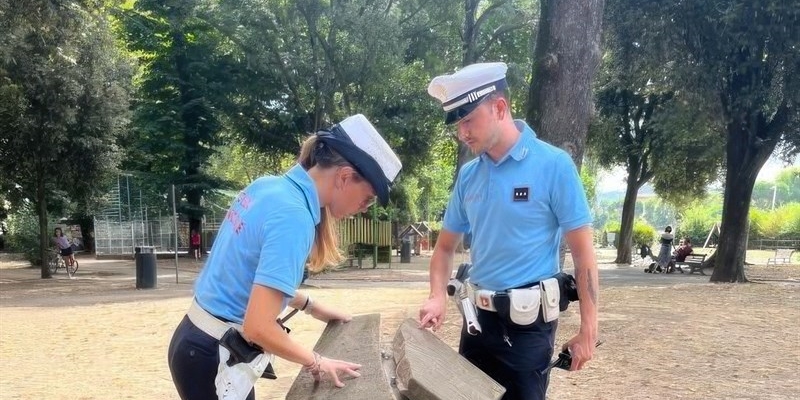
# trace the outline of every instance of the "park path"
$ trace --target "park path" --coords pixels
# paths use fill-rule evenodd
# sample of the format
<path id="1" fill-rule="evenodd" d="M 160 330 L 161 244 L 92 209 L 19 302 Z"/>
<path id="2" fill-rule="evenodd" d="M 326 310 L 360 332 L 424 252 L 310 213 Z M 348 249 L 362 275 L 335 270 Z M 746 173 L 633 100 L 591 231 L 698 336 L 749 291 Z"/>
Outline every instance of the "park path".
<path id="1" fill-rule="evenodd" d="M 49 279 L 40 279 L 40 270 L 17 263 L 5 261 L 0 264 L 0 306 L 10 306 L 55 307 L 141 301 L 148 299 L 164 299 L 191 296 L 193 284 L 203 266 L 203 262 L 180 257 L 176 268 L 174 259 L 158 259 L 157 285 L 155 289 L 136 290 L 136 270 L 134 260 L 116 260 L 96 259 L 90 256 L 79 256 L 80 267 L 74 279 L 69 279 L 62 270 Z M 305 281 L 307 285 L 318 288 L 367 287 L 427 288 L 429 254 L 412 257 L 412 263 L 400 263 L 397 256 L 392 264 L 382 263 L 373 269 L 367 261 L 363 268 L 346 268 L 314 276 Z M 633 266 L 619 265 L 601 260 L 600 267 L 601 287 L 627 286 L 638 287 L 665 287 L 678 284 L 707 283 L 708 277 L 684 274 L 644 274 L 637 264 Z M 566 272 L 572 272 L 568 262 Z"/>

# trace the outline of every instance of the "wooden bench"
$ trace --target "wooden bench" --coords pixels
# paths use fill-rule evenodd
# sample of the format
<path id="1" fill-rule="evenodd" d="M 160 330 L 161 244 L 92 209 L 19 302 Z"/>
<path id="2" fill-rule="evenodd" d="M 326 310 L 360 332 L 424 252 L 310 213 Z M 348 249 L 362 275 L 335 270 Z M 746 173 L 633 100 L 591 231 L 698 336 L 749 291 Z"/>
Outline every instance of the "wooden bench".
<path id="1" fill-rule="evenodd" d="M 689 269 L 689 274 L 692 274 L 696 271 L 703 275 L 707 275 L 703 272 L 703 268 L 702 266 L 708 254 L 690 254 L 681 262 L 676 262 L 676 267 L 681 266 L 687 266 Z"/>
<path id="2" fill-rule="evenodd" d="M 785 264 L 791 264 L 791 257 L 794 251 L 793 249 L 776 249 L 775 256 L 767 260 L 767 265 L 774 264 L 772 265 Z"/>

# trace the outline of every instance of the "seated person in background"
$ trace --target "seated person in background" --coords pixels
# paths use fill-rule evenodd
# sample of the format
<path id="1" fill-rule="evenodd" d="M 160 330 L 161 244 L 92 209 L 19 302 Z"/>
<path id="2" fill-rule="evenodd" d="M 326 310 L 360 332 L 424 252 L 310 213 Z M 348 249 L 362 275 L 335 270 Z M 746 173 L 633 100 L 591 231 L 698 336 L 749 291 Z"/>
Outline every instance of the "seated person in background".
<path id="1" fill-rule="evenodd" d="M 679 241 L 679 246 L 674 252 L 674 262 L 681 262 L 685 261 L 686 257 L 691 254 L 693 251 L 690 238 L 685 237 Z M 679 272 L 683 273 L 682 267 L 676 265 L 676 268 Z"/>
<path id="2" fill-rule="evenodd" d="M 685 261 L 686 256 L 687 256 L 693 252 L 690 239 L 688 237 L 682 238 L 679 243 L 679 247 L 675 251 L 674 255 L 677 262 L 681 262 Z"/>

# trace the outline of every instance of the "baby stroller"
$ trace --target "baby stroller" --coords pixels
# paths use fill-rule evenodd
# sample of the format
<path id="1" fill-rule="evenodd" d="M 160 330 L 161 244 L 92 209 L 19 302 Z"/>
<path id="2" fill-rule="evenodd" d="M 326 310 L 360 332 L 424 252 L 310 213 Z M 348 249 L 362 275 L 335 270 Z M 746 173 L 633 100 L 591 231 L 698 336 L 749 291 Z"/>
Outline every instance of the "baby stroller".
<path id="1" fill-rule="evenodd" d="M 640 267 L 644 265 L 644 273 L 657 273 L 662 271 L 662 269 L 655 260 L 655 258 L 649 246 L 644 244 L 640 247 L 640 251 L 639 253 L 641 258 Z"/>
<path id="2" fill-rule="evenodd" d="M 640 254 L 642 258 L 642 266 L 647 266 L 643 269 L 645 273 L 666 273 L 668 274 L 676 272 L 684 273 L 683 269 L 676 263 L 676 257 L 674 254 L 670 256 L 666 269 L 662 268 L 659 264 L 658 259 L 653 255 L 649 246 L 643 245 L 640 250 Z"/>

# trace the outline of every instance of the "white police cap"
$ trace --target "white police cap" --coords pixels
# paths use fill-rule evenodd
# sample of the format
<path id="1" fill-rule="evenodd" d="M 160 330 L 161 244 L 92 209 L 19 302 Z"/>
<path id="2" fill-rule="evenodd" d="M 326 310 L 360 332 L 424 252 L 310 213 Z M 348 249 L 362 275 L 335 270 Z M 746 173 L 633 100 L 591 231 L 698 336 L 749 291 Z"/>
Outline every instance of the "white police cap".
<path id="1" fill-rule="evenodd" d="M 450 75 L 443 75 L 435 77 L 428 86 L 428 93 L 441 102 L 446 115 L 445 123 L 450 124 L 456 122 L 470 113 L 479 105 L 482 100 L 490 94 L 507 88 L 506 76 L 507 66 L 504 62 L 494 62 L 492 63 L 479 63 L 470 65 Z"/>
<path id="2" fill-rule="evenodd" d="M 317 132 L 318 139 L 331 147 L 344 157 L 371 185 L 375 191 L 379 201 L 383 205 L 387 204 L 390 187 L 402 168 L 401 161 L 365 116 L 361 114 L 356 114 L 345 119 L 330 129 Z"/>

